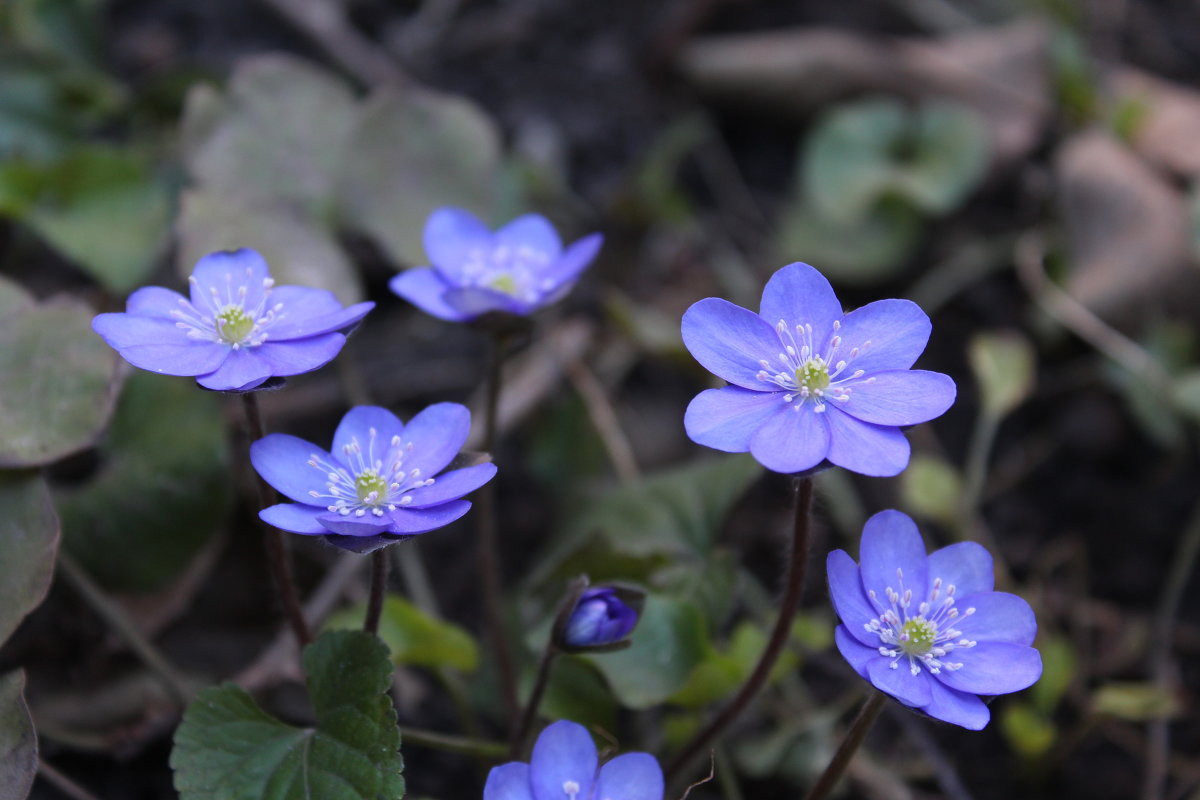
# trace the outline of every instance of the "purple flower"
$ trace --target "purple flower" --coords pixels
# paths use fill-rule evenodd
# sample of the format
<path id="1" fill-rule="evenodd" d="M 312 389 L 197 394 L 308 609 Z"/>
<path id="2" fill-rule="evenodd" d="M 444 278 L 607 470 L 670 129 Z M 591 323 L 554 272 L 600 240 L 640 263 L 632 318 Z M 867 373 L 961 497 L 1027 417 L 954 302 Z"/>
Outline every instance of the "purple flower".
<path id="1" fill-rule="evenodd" d="M 467 321 L 492 311 L 524 316 L 563 297 L 597 254 L 603 237 L 592 233 L 564 249 L 558 234 L 544 217 L 534 214 L 522 215 L 494 233 L 468 211 L 449 207 L 436 210 L 429 218 L 424 229 L 424 245 L 432 266 L 410 269 L 391 279 L 391 290 L 433 316 L 450 321 Z"/>
<path id="2" fill-rule="evenodd" d="M 491 462 L 442 472 L 458 454 L 470 431 L 470 413 L 463 404 L 437 403 L 419 412 L 406 426 L 396 415 L 381 407 L 357 406 L 345 415 L 334 434 L 332 454 L 300 438 L 283 434 L 271 434 L 251 444 L 251 462 L 264 480 L 296 503 L 281 503 L 262 510 L 259 515 L 267 524 L 294 533 L 323 536 L 333 545 L 362 554 L 407 537 L 439 528 L 465 515 L 472 503 L 460 498 L 491 480 L 497 469 Z"/>
<path id="3" fill-rule="evenodd" d="M 803 472 L 825 461 L 870 476 L 898 475 L 907 465 L 911 447 L 900 429 L 942 415 L 954 401 L 957 387 L 947 375 L 909 368 L 924 349 L 932 327 L 926 314 L 912 302 L 898 299 L 878 300 L 845 315 L 828 281 L 810 265 L 796 262 L 777 271 L 764 288 L 759 315 L 716 297 L 695 302 L 682 317 L 682 335 L 687 348 L 705 368 L 734 385 L 703 391 L 688 405 L 684 426 L 693 442 L 727 452 L 750 452 L 766 468 L 781 473 Z"/>
<path id="4" fill-rule="evenodd" d="M 317 369 L 335 358 L 346 340 L 341 332 L 358 323 L 375 304 L 367 302 L 344 308 L 331 292 L 296 286 L 275 286 L 263 257 L 251 249 L 212 253 L 199 260 L 190 278 L 190 299 L 163 287 L 142 287 L 128 298 L 126 312 L 99 314 L 91 327 L 135 367 L 167 375 L 194 376 L 202 387 L 219 391 L 248 391 L 274 377 L 292 376 Z"/>
<path id="5" fill-rule="evenodd" d="M 664 792 L 663 774 L 655 758 L 647 753 L 638 752 L 621 755 L 607 762 L 597 770 L 598 758 L 592 737 L 582 725 L 568 721 L 557 721 L 543 730 L 534 746 L 530 763 L 512 762 L 493 768 L 488 775 L 482 800 L 662 800 Z"/>
<path id="6" fill-rule="evenodd" d="M 612 587 L 595 587 L 584 591 L 567 621 L 562 642 L 570 648 L 592 648 L 608 646 L 626 639 L 638 622 L 638 610 L 627 604 L 619 595 L 618 590 Z"/>
<path id="7" fill-rule="evenodd" d="M 1027 602 L 1013 594 L 994 591 L 993 559 L 984 547 L 972 542 L 957 543 L 927 555 L 914 521 L 899 511 L 887 510 L 872 516 L 864 526 L 858 566 L 844 550 L 834 550 L 827 558 L 827 573 L 833 604 L 843 624 L 834 630 L 838 649 L 854 669 L 877 688 L 902 702 L 931 716 L 976 731 L 989 723 L 989 709 L 977 695 L 998 695 L 1022 690 L 1037 681 L 1043 671 L 1039 652 L 1031 646 L 1036 633 L 1036 620 Z"/>

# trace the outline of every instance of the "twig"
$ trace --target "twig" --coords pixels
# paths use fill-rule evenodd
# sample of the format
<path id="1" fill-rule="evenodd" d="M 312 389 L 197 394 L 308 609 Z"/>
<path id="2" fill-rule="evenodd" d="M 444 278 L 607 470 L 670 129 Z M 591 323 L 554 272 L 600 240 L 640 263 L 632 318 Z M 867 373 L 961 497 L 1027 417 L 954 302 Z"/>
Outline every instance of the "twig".
<path id="1" fill-rule="evenodd" d="M 62 793 L 73 800 L 100 800 L 96 796 L 85 789 L 43 760 L 39 759 L 38 766 L 38 774 Z"/>
<path id="2" fill-rule="evenodd" d="M 632 447 L 608 398 L 603 385 L 579 358 L 567 362 L 566 374 L 584 402 L 590 421 L 600 437 L 619 480 L 626 485 L 636 482 L 641 475 Z"/>

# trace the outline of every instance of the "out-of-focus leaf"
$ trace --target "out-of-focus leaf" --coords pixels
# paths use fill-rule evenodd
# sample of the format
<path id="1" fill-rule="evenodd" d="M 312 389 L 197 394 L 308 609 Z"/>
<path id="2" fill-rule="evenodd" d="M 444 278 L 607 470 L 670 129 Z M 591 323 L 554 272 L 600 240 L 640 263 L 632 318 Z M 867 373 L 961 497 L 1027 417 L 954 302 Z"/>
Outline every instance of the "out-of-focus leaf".
<path id="1" fill-rule="evenodd" d="M 51 583 L 59 538 L 59 522 L 55 515 L 45 483 L 35 472 L 0 472 L 0 508 L 5 509 L 0 521 L 0 645 L 10 636 L 24 617 L 42 601 Z"/>
<path id="2" fill-rule="evenodd" d="M 562 656 L 555 660 L 550 680 L 541 704 L 541 716 L 550 719 L 569 719 L 587 727 L 596 726 L 609 731 L 616 730 L 617 706 L 611 693 L 595 667 L 586 659 L 575 656 Z M 528 690 L 533 685 L 531 673 L 528 687 L 522 687 Z"/>
<path id="3" fill-rule="evenodd" d="M 58 487 L 54 493 L 63 522 L 64 545 L 97 581 L 111 589 L 135 592 L 156 591 L 172 580 L 194 558 L 225 517 L 230 500 L 229 455 L 218 396 L 197 390 L 191 380 L 138 371 L 127 380 L 109 430 L 99 444 L 100 468 L 83 483 Z"/>
<path id="4" fill-rule="evenodd" d="M 645 152 L 635 170 L 632 180 L 633 198 L 650 222 L 661 224 L 665 222 L 684 223 L 692 220 L 692 201 L 683 189 L 677 175 L 684 159 L 711 136 L 711 127 L 701 116 L 691 115 L 674 122 L 658 135 Z"/>
<path id="5" fill-rule="evenodd" d="M 37 741 L 31 717 L 23 697 L 24 675 L 23 671 L 15 671 L 0 677 L 0 797 L 12 800 L 22 800 L 28 796 L 36 773 L 38 764 Z"/>
<path id="6" fill-rule="evenodd" d="M 0 318 L 0 467 L 42 466 L 88 446 L 100 435 L 112 409 L 112 388 L 117 356 L 89 327 L 94 313 L 80 303 L 63 301 L 49 303 Z"/>
<path id="7" fill-rule="evenodd" d="M 683 344 L 678 318 L 673 318 L 651 306 L 638 304 L 616 288 L 612 288 L 605 294 L 605 308 L 609 316 L 634 343 L 644 351 L 657 356 L 686 356 L 687 352 Z"/>
<path id="8" fill-rule="evenodd" d="M 1052 721 L 1048 719 L 1028 704 L 1016 702 L 1005 706 L 1000 722 L 1001 730 L 1012 749 L 1025 758 L 1036 758 L 1048 752 L 1057 740 L 1057 730 Z"/>
<path id="9" fill-rule="evenodd" d="M 1169 691 L 1155 684 L 1132 682 L 1111 682 L 1096 689 L 1092 699 L 1092 709 L 1095 713 L 1108 715 L 1132 722 L 1142 722 L 1175 718 L 1182 712 L 1178 698 Z"/>
<path id="10" fill-rule="evenodd" d="M 1132 108 L 1136 113 L 1135 125 L 1127 138 L 1138 153 L 1152 163 L 1193 179 L 1200 176 L 1200 156 L 1191 145 L 1200 135 L 1200 94 L 1186 84 L 1161 79 L 1151 74 L 1129 67 L 1120 67 L 1112 76 L 1112 89 L 1121 100 L 1121 108 Z"/>
<path id="11" fill-rule="evenodd" d="M 384 645 L 375 637 L 360 631 L 337 631 L 325 633 L 304 651 L 303 664 L 316 717 L 316 727 L 296 728 L 263 712 L 247 692 L 230 683 L 202 691 L 188 708 L 176 733 L 171 762 L 181 800 L 220 800 L 264 798 L 291 800 L 319 797 L 325 800 L 397 800 L 404 795 L 403 762 L 395 710 L 388 693 L 393 668 Z"/>
<path id="12" fill-rule="evenodd" d="M 752 777 L 761 778 L 779 775 L 796 782 L 810 784 L 832 758 L 832 742 L 836 741 L 834 730 L 837 715 L 824 711 L 806 714 L 802 719 L 790 720 L 769 728 L 764 734 L 744 737 L 733 745 L 733 755 L 739 767 Z"/>
<path id="13" fill-rule="evenodd" d="M 1177 408 L 1182 411 L 1195 421 L 1200 422 L 1200 369 L 1194 369 L 1185 373 L 1175 380 L 1172 398 Z"/>
<path id="14" fill-rule="evenodd" d="M 21 312 L 32 307 L 35 303 L 35 299 L 18 284 L 0 276 L 0 318 Z"/>
<path id="15" fill-rule="evenodd" d="M 702 611 L 712 630 L 719 628 L 734 608 L 734 594 L 738 580 L 738 562 L 729 551 L 715 548 L 711 555 L 703 561 L 689 559 L 673 561 L 656 571 L 651 578 L 653 588 L 678 598 L 692 602 Z"/>
<path id="16" fill-rule="evenodd" d="M 827 650 L 833 646 L 834 640 L 833 632 L 836 625 L 826 613 L 818 611 L 798 612 L 792 626 L 792 638 L 809 651 L 820 652 Z"/>
<path id="17" fill-rule="evenodd" d="M 915 454 L 901 477 L 901 494 L 905 508 L 915 513 L 948 526 L 954 525 L 958 517 L 962 491 L 962 481 L 959 472 L 943 458 L 922 454 Z"/>
<path id="18" fill-rule="evenodd" d="M 14 43 L 24 51 L 82 65 L 93 65 L 97 58 L 101 23 L 98 13 L 100 6 L 99 0 L 7 0 L 0 8 L 0 31 L 9 31 Z"/>
<path id="19" fill-rule="evenodd" d="M 1043 636 L 1038 646 L 1042 657 L 1043 671 L 1041 678 L 1031 687 L 1029 694 L 1037 711 L 1046 716 L 1051 715 L 1075 676 L 1077 668 L 1077 658 L 1069 640 L 1058 636 Z"/>
<path id="20" fill-rule="evenodd" d="M 695 669 L 684 686 L 670 698 L 671 702 L 687 707 L 702 707 L 729 696 L 744 682 L 758 661 L 767 642 L 767 635 L 762 629 L 748 622 L 743 622 L 736 627 L 727 648 L 723 652 L 710 648 L 706 657 Z M 768 677 L 768 682 L 773 682 L 797 667 L 799 659 L 793 652 L 784 649 Z"/>
<path id="21" fill-rule="evenodd" d="M 647 598 L 639 623 L 631 638 L 632 644 L 628 649 L 587 657 L 603 674 L 614 694 L 624 706 L 636 709 L 648 708 L 666 700 L 682 687 L 708 651 L 704 622 L 699 612 L 692 604 L 662 595 L 650 594 Z"/>
<path id="22" fill-rule="evenodd" d="M 908 204 L 896 198 L 885 198 L 870 209 L 863 217 L 844 221 L 826 220 L 809 204 L 795 203 L 785 208 L 777 225 L 776 249 L 784 260 L 800 259 L 821 265 L 821 270 L 839 283 L 862 284 L 877 282 L 890 276 L 900 268 L 918 243 L 922 228 L 919 214 Z"/>
<path id="23" fill-rule="evenodd" d="M 440 206 L 459 206 L 487 217 L 494 203 L 501 152 L 499 134 L 491 120 L 470 100 L 415 87 L 378 89 L 361 111 L 358 123 L 350 137 L 346 159 L 339 172 L 338 197 L 342 221 L 371 234 L 398 263 L 411 266 L 425 263 L 422 232 L 429 213 Z"/>
<path id="24" fill-rule="evenodd" d="M 467 631 L 452 623 L 430 616 L 405 599 L 390 594 L 385 600 L 380 619 L 378 635 L 389 646 L 391 659 L 394 664 L 436 668 L 448 667 L 463 672 L 474 672 L 479 666 L 479 651 L 474 639 Z M 330 616 L 327 626 L 332 629 L 361 629 L 367 608 L 362 604 Z"/>
<path id="25" fill-rule="evenodd" d="M 1029 342 L 1022 335 L 1013 332 L 998 334 L 980 334 L 973 337 L 968 346 L 968 359 L 980 391 L 980 403 L 982 412 L 998 420 L 1010 413 L 1030 396 L 1034 386 L 1036 363 L 1036 356 Z"/>

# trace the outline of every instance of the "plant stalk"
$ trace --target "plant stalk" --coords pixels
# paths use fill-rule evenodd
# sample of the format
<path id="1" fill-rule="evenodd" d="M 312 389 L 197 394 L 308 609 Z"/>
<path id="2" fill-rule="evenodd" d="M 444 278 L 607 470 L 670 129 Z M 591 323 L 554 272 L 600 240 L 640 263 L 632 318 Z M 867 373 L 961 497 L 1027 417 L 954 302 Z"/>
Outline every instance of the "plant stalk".
<path id="1" fill-rule="evenodd" d="M 877 690 L 873 690 L 851 724 L 845 738 L 822 774 L 806 795 L 805 800 L 823 800 L 830 792 L 843 774 L 885 705 L 888 696 Z"/>
<path id="2" fill-rule="evenodd" d="M 385 547 L 372 552 L 371 576 L 370 593 L 364 621 L 364 631 L 373 634 L 377 634 L 385 596 L 388 568 L 388 560 Z"/>

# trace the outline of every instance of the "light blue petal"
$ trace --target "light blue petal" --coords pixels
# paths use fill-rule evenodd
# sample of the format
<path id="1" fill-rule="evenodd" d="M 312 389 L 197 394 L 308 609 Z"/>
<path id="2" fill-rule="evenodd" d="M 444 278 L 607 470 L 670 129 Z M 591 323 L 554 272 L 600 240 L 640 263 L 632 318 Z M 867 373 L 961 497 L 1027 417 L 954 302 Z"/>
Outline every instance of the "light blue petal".
<path id="1" fill-rule="evenodd" d="M 341 351 L 346 341 L 345 336 L 339 333 L 329 333 L 306 338 L 284 341 L 269 340 L 260 346 L 253 349 L 254 353 L 268 365 L 272 376 L 293 376 L 313 371 L 331 362 Z"/>
<path id="2" fill-rule="evenodd" d="M 647 753 L 634 752 L 620 755 L 606 763 L 600 768 L 595 796 L 596 800 L 663 800 L 664 790 L 664 780 L 662 770 L 656 759 Z"/>
<path id="3" fill-rule="evenodd" d="M 318 520 L 329 532 L 351 537 L 366 537 L 378 535 L 389 531 L 393 523 L 390 517 L 386 514 L 381 517 L 368 512 L 361 516 L 352 513 L 345 515 L 326 511 L 318 516 Z"/>
<path id="4" fill-rule="evenodd" d="M 782 392 L 765 392 L 753 391 L 734 386 L 704 390 L 692 400 L 685 413 L 684 424 L 688 437 L 696 443 L 725 452 L 748 452 L 754 433 L 783 406 Z"/>
<path id="5" fill-rule="evenodd" d="M 682 337 L 687 348 L 700 364 L 714 374 L 729 382 L 749 389 L 764 390 L 778 389 L 778 385 L 758 379 L 758 373 L 764 369 L 759 362 L 766 360 L 774 372 L 783 367 L 778 357 L 784 348 L 774 327 L 757 314 L 719 298 L 707 298 L 692 305 L 684 314 L 682 320 Z"/>
<path id="6" fill-rule="evenodd" d="M 930 582 L 941 577 L 943 593 L 951 585 L 955 586 L 956 596 L 960 598 L 979 592 L 990 592 L 994 587 L 994 566 L 992 557 L 985 547 L 975 542 L 959 542 L 937 550 L 928 556 L 928 575 Z"/>
<path id="7" fill-rule="evenodd" d="M 957 691 L 946 686 L 935 679 L 930 681 L 931 701 L 920 710 L 934 718 L 972 730 L 982 730 L 990 721 L 990 713 L 986 704 L 975 695 Z"/>
<path id="8" fill-rule="evenodd" d="M 408 493 L 412 498 L 412 503 L 404 507 L 408 509 L 418 509 L 441 504 L 460 498 L 490 481 L 498 471 L 494 463 L 485 463 L 440 474 L 434 480 L 434 484 Z"/>
<path id="9" fill-rule="evenodd" d="M 766 468 L 776 472 L 787 473 L 801 472 L 816 466 L 827 457 L 830 441 L 830 432 L 825 419 L 827 415 L 815 413 L 809 403 L 797 410 L 790 404 L 783 404 L 781 409 L 777 411 L 760 426 L 751 439 L 751 454 Z"/>
<path id="10" fill-rule="evenodd" d="M 268 265 L 258 252 L 244 248 L 234 251 L 218 251 L 205 256 L 198 261 L 192 273 L 190 282 L 190 294 L 193 305 L 211 315 L 224 305 L 241 305 L 248 310 L 256 308 L 263 299 L 266 289 L 265 282 L 270 278 Z M 243 296 L 239 291 L 243 286 L 246 290 Z"/>
<path id="11" fill-rule="evenodd" d="M 844 315 L 838 332 L 842 341 L 833 360 L 845 359 L 849 361 L 847 369 L 851 372 L 862 368 L 868 375 L 879 371 L 908 369 L 925 349 L 931 330 L 930 319 L 914 302 L 902 299 L 885 299 L 873 302 Z M 851 360 L 850 353 L 856 347 L 860 353 Z"/>
<path id="12" fill-rule="evenodd" d="M 444 207 L 433 212 L 427 220 L 423 234 L 425 250 L 432 266 L 451 283 L 461 283 L 463 265 L 471 259 L 489 256 L 494 243 L 490 229 L 471 213 L 460 208 Z"/>
<path id="13" fill-rule="evenodd" d="M 835 642 L 840 653 L 857 673 L 865 679 L 869 679 L 868 666 L 872 661 L 884 659 L 878 651 L 877 647 L 870 647 L 863 644 L 850 634 L 846 625 L 838 625 L 834 630 Z M 878 637 L 874 637 L 878 643 Z"/>
<path id="14" fill-rule="evenodd" d="M 995 695 L 1011 693 L 1028 687 L 1038 680 L 1043 672 L 1040 653 L 1032 647 L 1005 642 L 980 641 L 975 646 L 968 648 L 955 648 L 944 660 L 963 664 L 962 669 L 948 670 L 944 669 L 934 677 L 950 688 L 973 694 Z"/>
<path id="15" fill-rule="evenodd" d="M 407 270 L 391 279 L 388 286 L 391 291 L 431 315 L 446 321 L 460 322 L 471 317 L 445 301 L 445 293 L 451 286 L 432 268 L 415 268 Z"/>
<path id="16" fill-rule="evenodd" d="M 192 376 L 203 375 L 218 369 L 233 352 L 228 346 L 211 343 L 193 343 L 186 345 L 149 345 L 124 347 L 119 350 L 120 355 L 133 366 L 164 375 Z"/>
<path id="17" fill-rule="evenodd" d="M 843 317 L 843 309 L 827 279 L 818 270 L 807 264 L 797 262 L 784 267 L 774 273 L 764 288 L 760 310 L 762 318 L 772 327 L 782 320 L 792 330 L 798 325 L 812 325 L 815 350 L 820 353 L 826 352 L 825 345 L 832 333 L 833 323 Z"/>
<path id="18" fill-rule="evenodd" d="M 1030 646 L 1036 637 L 1037 625 L 1034 613 L 1028 603 L 1019 596 L 1003 592 L 982 592 L 964 596 L 960 595 L 955 607 L 960 613 L 953 623 L 954 628 L 961 631 L 965 638 L 982 642 L 1004 642 L 1026 646 Z"/>
<path id="19" fill-rule="evenodd" d="M 372 465 L 379 460 L 383 462 L 381 474 L 390 473 L 391 463 L 395 457 L 392 441 L 394 437 L 402 437 L 405 429 L 403 422 L 390 410 L 377 406 L 356 406 L 344 415 L 335 432 L 333 439 L 332 451 L 347 465 L 357 463 L 345 451 L 356 441 L 366 463 Z M 376 435 L 371 435 L 373 429 Z"/>
<path id="20" fill-rule="evenodd" d="M 92 329 L 105 340 L 109 346 L 119 350 L 135 346 L 164 346 L 195 347 L 197 352 L 203 351 L 206 345 L 215 344 L 190 338 L 185 330 L 177 327 L 175 320 L 159 317 L 145 316 L 119 312 L 96 315 L 92 322 Z"/>
<path id="21" fill-rule="evenodd" d="M 386 518 L 390 517 L 391 525 L 386 532 L 398 535 L 410 535 L 423 533 L 443 527 L 465 515 L 470 510 L 472 503 L 464 500 L 454 500 L 430 507 L 417 509 L 402 508 L 389 512 Z"/>
<path id="22" fill-rule="evenodd" d="M 859 380 L 845 383 L 850 400 L 838 403 L 838 409 L 860 420 L 878 425 L 899 426 L 918 424 L 940 416 L 953 404 L 956 396 L 956 387 L 952 379 L 940 373 L 918 370 L 895 370 L 870 374 Z"/>
<path id="23" fill-rule="evenodd" d="M 827 404 L 826 418 L 830 431 L 830 443 L 828 458 L 833 464 L 857 473 L 874 477 L 889 477 L 899 474 L 907 467 L 911 453 L 911 446 L 902 432 L 896 427 L 874 425 L 859 420 L 844 413 L 835 404 Z"/>
<path id="24" fill-rule="evenodd" d="M 885 510 L 875 514 L 865 523 L 860 548 L 860 570 L 864 587 L 869 594 L 873 590 L 881 607 L 888 605 L 886 589 L 890 587 L 899 593 L 910 589 L 913 594 L 913 608 L 923 600 L 926 594 L 927 564 L 924 545 L 916 524 L 905 514 L 896 510 Z"/>
<path id="25" fill-rule="evenodd" d="M 547 303 L 561 296 L 561 287 L 566 287 L 574 283 L 582 272 L 593 262 L 603 243 L 603 236 L 597 232 L 581 238 L 573 243 L 546 269 L 539 273 L 539 278 L 550 283 L 553 288 L 542 287 L 545 297 L 543 301 Z"/>
<path id="26" fill-rule="evenodd" d="M 142 316 L 161 318 L 175 320 L 171 312 L 187 308 L 191 305 L 182 295 L 174 291 L 161 287 L 152 286 L 139 289 L 129 296 L 126 305 L 126 311 L 131 314 Z"/>
<path id="27" fill-rule="evenodd" d="M 864 591 L 858 566 L 844 550 L 833 550 L 827 557 L 827 575 L 831 598 L 836 612 L 852 636 L 862 644 L 869 647 L 878 647 L 880 643 L 879 635 L 866 630 L 863 626 L 879 615 L 868 599 Z"/>
<path id="28" fill-rule="evenodd" d="M 564 720 L 550 724 L 544 729 L 535 743 L 530 764 L 530 778 L 534 797 L 538 800 L 565 800 L 564 786 L 570 782 L 578 786 L 578 799 L 590 798 L 598 763 L 595 746 L 591 736 L 584 727 L 576 723 Z"/>
<path id="29" fill-rule="evenodd" d="M 231 349 L 227 357 L 216 370 L 211 373 L 197 377 L 197 382 L 206 388 L 217 391 L 242 391 L 251 389 L 265 382 L 273 374 L 270 363 L 261 358 L 250 349 L 243 348 L 236 350 Z"/>
<path id="30" fill-rule="evenodd" d="M 469 319 L 491 312 L 496 311 L 518 315 L 526 315 L 541 305 L 536 302 L 532 303 L 521 300 L 511 295 L 480 286 L 467 286 L 448 288 L 444 295 L 445 302 L 456 309 Z"/>
<path id="31" fill-rule="evenodd" d="M 495 232 L 494 238 L 497 245 L 505 245 L 513 249 L 527 248 L 552 260 L 557 258 L 562 251 L 561 239 L 556 231 L 546 218 L 536 214 L 525 214 L 508 223 Z"/>
<path id="32" fill-rule="evenodd" d="M 404 466 L 406 470 L 418 469 L 420 479 L 434 477 L 449 464 L 461 450 L 470 432 L 471 418 L 467 407 L 457 403 L 442 402 L 431 405 L 414 416 L 407 425 L 402 436 L 405 449 Z"/>
<path id="33" fill-rule="evenodd" d="M 311 506 L 286 503 L 271 506 L 259 512 L 259 517 L 268 524 L 285 531 L 306 535 L 319 535 L 328 533 L 327 529 L 319 522 L 318 517 L 326 511 L 322 508 L 318 508 Z"/>
<path id="34" fill-rule="evenodd" d="M 932 698 L 930 686 L 931 676 L 921 667 L 916 674 L 912 672 L 907 658 L 901 658 L 893 669 L 892 665 L 894 659 L 884 657 L 870 661 L 867 665 L 868 678 L 875 687 L 909 705 L 918 708 L 928 705 Z"/>
<path id="35" fill-rule="evenodd" d="M 267 329 L 270 340 L 286 340 L 318 335 L 326 333 L 343 331 L 359 322 L 374 306 L 374 302 L 363 302 L 344 308 L 332 293 L 322 290 L 291 286 L 281 286 L 272 291 L 269 300 L 270 305 L 282 305 L 281 318 Z"/>
<path id="36" fill-rule="evenodd" d="M 519 762 L 511 762 L 491 769 L 486 780 L 483 795 L 483 800 L 533 800 L 530 784 L 530 768 L 528 764 Z"/>
<path id="37" fill-rule="evenodd" d="M 321 507 L 322 512 L 327 502 L 314 498 L 309 492 L 328 493 L 328 468 L 313 467 L 308 461 L 315 460 L 319 463 L 331 464 L 333 460 L 326 451 L 300 438 L 285 434 L 273 433 L 252 443 L 250 447 L 251 462 L 258 474 L 270 485 L 285 496 L 302 504 Z"/>

